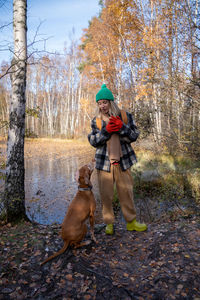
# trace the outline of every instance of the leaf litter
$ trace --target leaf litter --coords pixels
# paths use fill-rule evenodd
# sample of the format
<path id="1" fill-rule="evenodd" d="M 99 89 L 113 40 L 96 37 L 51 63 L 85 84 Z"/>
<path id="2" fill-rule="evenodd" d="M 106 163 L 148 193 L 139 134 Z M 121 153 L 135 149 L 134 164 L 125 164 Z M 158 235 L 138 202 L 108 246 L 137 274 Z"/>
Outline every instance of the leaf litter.
<path id="1" fill-rule="evenodd" d="M 79 249 L 70 248 L 62 255 L 41 267 L 40 263 L 48 256 L 62 247 L 63 243 L 58 234 L 60 229 L 60 225 L 41 225 L 30 223 L 25 223 L 13 226 L 2 224 L 0 228 L 0 299 L 128 299 L 200 299 L 199 288 L 200 284 L 199 279 L 200 262 L 199 257 L 199 237 L 200 233 L 198 216 L 194 215 L 184 219 L 180 216 L 173 221 L 169 218 L 162 222 L 148 224 L 148 232 L 126 232 L 125 223 L 118 216 L 115 227 L 115 233 L 112 237 L 105 234 L 103 224 L 95 224 L 95 232 L 98 243 L 92 242 L 88 245 Z M 86 238 L 90 239 L 89 232 Z"/>

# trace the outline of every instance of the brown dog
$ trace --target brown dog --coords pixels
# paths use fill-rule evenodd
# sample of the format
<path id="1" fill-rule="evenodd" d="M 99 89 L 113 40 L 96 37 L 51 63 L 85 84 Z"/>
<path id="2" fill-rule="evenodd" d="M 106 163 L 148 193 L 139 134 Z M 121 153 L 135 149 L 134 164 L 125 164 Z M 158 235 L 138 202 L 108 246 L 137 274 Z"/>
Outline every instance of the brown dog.
<path id="1" fill-rule="evenodd" d="M 87 227 L 85 221 L 89 218 L 91 230 L 92 239 L 96 242 L 94 234 L 94 213 L 96 208 L 96 204 L 92 190 L 92 185 L 90 179 L 92 173 L 94 169 L 94 162 L 91 163 L 82 167 L 78 172 L 77 180 L 79 184 L 77 193 L 75 197 L 70 204 L 66 215 L 62 224 L 61 235 L 64 242 L 64 245 L 62 249 L 51 256 L 42 262 L 41 265 L 42 265 L 61 254 L 65 252 L 69 245 L 73 245 L 76 248 L 80 247 L 84 245 L 88 244 L 88 241 L 81 243 L 87 232 Z"/>

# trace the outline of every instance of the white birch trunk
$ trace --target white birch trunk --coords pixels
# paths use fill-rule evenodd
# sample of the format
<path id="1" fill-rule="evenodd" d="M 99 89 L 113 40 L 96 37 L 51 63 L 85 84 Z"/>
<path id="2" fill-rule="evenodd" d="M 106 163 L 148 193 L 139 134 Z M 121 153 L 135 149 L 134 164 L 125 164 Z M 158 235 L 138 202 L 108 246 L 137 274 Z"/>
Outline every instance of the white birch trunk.
<path id="1" fill-rule="evenodd" d="M 74 50 L 73 48 L 72 57 L 72 65 L 71 72 L 72 70 L 71 77 L 71 105 L 70 109 L 71 113 L 70 118 L 71 122 L 70 123 L 70 137 L 73 137 L 74 133 L 74 126 L 75 110 L 75 91 L 74 87 L 75 75 L 75 69 L 74 54 Z"/>
<path id="2" fill-rule="evenodd" d="M 76 131 L 77 129 L 77 133 L 79 136 L 79 127 L 81 114 L 80 112 L 81 102 L 82 86 L 82 74 L 80 74 L 80 80 L 78 89 L 77 104 L 77 116 L 75 126 Z"/>
<path id="3" fill-rule="evenodd" d="M 14 56 L 12 62 L 12 97 L 10 105 L 9 124 L 7 148 L 7 158 L 6 175 L 4 201 L 6 210 L 7 221 L 14 221 L 25 217 L 25 199 L 24 180 L 25 176 L 24 161 L 24 145 L 25 123 L 25 107 L 26 101 L 25 97 L 26 85 L 26 70 L 27 48 L 27 33 L 26 22 L 27 4 L 26 0 L 13 0 L 13 20 L 14 42 Z"/>

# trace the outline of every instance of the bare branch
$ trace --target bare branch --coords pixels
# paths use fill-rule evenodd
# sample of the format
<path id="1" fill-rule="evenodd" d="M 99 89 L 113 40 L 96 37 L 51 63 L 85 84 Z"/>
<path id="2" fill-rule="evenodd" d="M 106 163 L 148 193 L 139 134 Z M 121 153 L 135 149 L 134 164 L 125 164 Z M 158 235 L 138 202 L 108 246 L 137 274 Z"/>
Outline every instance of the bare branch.
<path id="1" fill-rule="evenodd" d="M 10 23 L 0 26 L 0 30 L 4 30 L 5 28 L 6 27 L 7 27 L 13 24 L 13 22 L 10 22 Z M 1 8 L 1 7 L 0 6 L 0 8 Z"/>

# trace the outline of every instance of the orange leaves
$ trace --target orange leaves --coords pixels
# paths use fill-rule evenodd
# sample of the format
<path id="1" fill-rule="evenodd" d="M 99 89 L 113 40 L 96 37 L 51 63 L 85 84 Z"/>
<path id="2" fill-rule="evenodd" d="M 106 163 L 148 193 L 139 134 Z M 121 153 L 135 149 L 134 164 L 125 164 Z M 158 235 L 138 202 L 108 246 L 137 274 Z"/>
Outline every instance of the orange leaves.
<path id="1" fill-rule="evenodd" d="M 150 50 L 155 52 L 155 50 L 160 49 L 160 50 L 165 48 L 166 45 L 165 44 L 164 35 L 165 33 L 163 28 L 157 26 L 153 27 L 146 26 L 144 29 L 143 34 L 143 41 L 144 45 L 147 49 L 151 48 L 152 49 Z"/>
<path id="2" fill-rule="evenodd" d="M 85 36 L 84 43 L 84 50 L 90 63 L 87 68 L 87 76 L 91 77 L 92 82 L 94 77 L 98 80 L 109 82 L 112 89 L 115 90 L 117 85 L 123 86 L 121 84 L 124 75 L 129 73 L 131 78 L 130 80 L 134 82 L 138 75 L 140 77 L 142 72 L 148 63 L 148 59 L 151 49 L 151 58 L 155 55 L 159 55 L 158 50 L 160 51 L 164 47 L 163 38 L 164 33 L 161 27 L 156 26 L 153 28 L 147 17 L 143 15 L 144 13 L 140 3 L 133 1 L 110 0 L 106 1 L 99 18 L 93 18 Z M 149 92 L 147 89 L 139 86 L 141 96 L 146 96 Z M 154 71 L 149 70 L 147 77 L 153 77 Z M 138 78 L 137 85 L 141 83 L 141 78 Z M 137 97 L 140 98 L 139 94 Z"/>
<path id="3" fill-rule="evenodd" d="M 88 98 L 81 98 L 80 100 L 81 110 L 84 111 L 89 110 L 87 111 L 91 110 L 88 108 L 91 106 L 90 101 Z"/>

